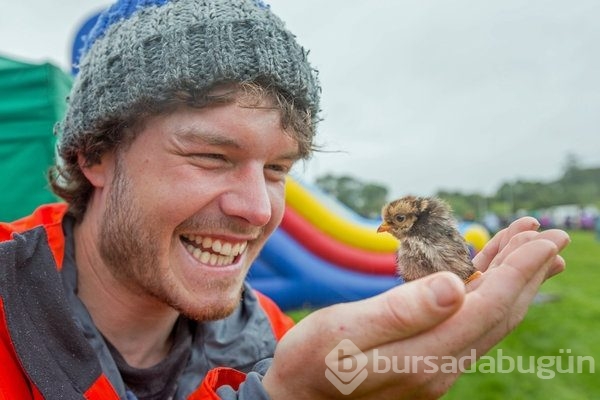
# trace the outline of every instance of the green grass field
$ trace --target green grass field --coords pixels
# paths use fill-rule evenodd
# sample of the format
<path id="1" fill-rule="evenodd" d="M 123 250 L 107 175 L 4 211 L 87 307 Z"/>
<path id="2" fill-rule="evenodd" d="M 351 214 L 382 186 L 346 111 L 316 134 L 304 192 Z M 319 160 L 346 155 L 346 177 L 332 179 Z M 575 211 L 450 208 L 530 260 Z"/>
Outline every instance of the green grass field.
<path id="1" fill-rule="evenodd" d="M 523 369 L 532 371 L 524 373 L 515 372 L 505 373 L 476 372 L 464 374 L 443 399 L 448 400 L 468 399 L 487 400 L 547 400 L 581 400 L 600 399 L 600 376 L 594 372 L 599 369 L 594 363 L 600 363 L 600 250 L 600 244 L 591 232 L 571 232 L 572 243 L 564 250 L 563 255 L 567 262 L 567 270 L 544 284 L 539 298 L 550 300 L 533 304 L 522 324 L 506 338 L 487 354 L 495 358 L 501 350 L 502 357 L 521 358 Z M 581 362 L 581 373 L 558 372 L 578 369 L 577 357 L 593 357 Z M 307 310 L 290 313 L 297 321 L 307 314 Z M 509 361 L 501 363 L 503 369 L 510 368 Z M 547 368 L 538 368 L 536 363 L 548 363 L 539 365 Z M 481 362 L 476 366 L 485 370 Z M 592 362 L 595 370 L 589 372 Z M 553 375 L 551 379 L 540 379 Z M 489 367 L 491 360 L 485 360 Z"/>

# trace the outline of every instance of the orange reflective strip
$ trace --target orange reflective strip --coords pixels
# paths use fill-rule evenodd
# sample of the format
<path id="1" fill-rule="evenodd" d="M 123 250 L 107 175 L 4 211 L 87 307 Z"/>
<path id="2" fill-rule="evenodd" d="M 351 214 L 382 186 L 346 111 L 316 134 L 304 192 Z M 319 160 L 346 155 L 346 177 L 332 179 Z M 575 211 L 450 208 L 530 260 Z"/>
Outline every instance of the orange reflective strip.
<path id="1" fill-rule="evenodd" d="M 84 394 L 84 398 L 88 400 L 119 400 L 119 397 L 112 385 L 106 376 L 103 373 L 94 383 Z"/>
<path id="2" fill-rule="evenodd" d="M 283 313 L 273 300 L 259 292 L 255 290 L 255 293 L 263 310 L 266 314 L 270 322 L 275 338 L 279 341 L 288 330 L 294 326 L 294 322 L 290 317 Z"/>
<path id="3" fill-rule="evenodd" d="M 13 233 L 21 233 L 25 231 L 42 225 L 46 231 L 48 242 L 58 268 L 61 269 L 64 256 L 64 249 L 65 245 L 64 236 L 62 229 L 62 220 L 68 208 L 67 204 L 63 203 L 53 203 L 38 207 L 31 215 L 22 218 L 10 223 L 0 223 L 0 241 L 10 240 Z"/>
<path id="4" fill-rule="evenodd" d="M 231 368 L 222 367 L 210 370 L 207 374 L 199 388 L 188 397 L 188 400 L 206 400 L 221 399 L 216 393 L 217 388 L 227 384 L 237 391 L 241 383 L 245 381 L 246 377 L 246 374 Z"/>

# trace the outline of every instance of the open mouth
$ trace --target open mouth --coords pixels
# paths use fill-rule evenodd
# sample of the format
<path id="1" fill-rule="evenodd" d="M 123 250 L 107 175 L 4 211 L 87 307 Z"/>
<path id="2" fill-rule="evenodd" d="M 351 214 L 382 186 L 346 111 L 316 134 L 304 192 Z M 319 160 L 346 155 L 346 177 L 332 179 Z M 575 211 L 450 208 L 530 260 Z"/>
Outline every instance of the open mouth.
<path id="1" fill-rule="evenodd" d="M 204 237 L 197 235 L 190 234 L 180 236 L 186 250 L 196 259 L 201 263 L 213 266 L 221 266 L 230 265 L 238 261 L 239 257 L 245 250 L 248 243 L 247 241 L 237 242 L 230 242 L 220 239 L 214 239 L 210 237 Z"/>

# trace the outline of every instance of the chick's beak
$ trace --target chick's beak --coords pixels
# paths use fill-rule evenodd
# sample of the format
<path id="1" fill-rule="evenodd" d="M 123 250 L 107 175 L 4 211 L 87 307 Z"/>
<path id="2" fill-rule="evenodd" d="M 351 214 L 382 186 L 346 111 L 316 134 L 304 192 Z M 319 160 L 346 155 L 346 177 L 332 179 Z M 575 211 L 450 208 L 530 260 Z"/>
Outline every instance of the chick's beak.
<path id="1" fill-rule="evenodd" d="M 391 228 L 391 226 L 385 222 L 384 222 L 378 227 L 377 232 L 379 233 L 384 232 L 388 232 Z"/>

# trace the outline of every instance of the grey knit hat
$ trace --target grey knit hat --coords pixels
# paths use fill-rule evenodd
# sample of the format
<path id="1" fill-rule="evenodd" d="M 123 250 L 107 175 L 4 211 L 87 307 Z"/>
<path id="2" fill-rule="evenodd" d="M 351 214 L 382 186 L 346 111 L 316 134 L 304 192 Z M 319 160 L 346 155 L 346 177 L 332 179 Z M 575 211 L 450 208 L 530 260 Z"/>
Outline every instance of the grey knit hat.
<path id="1" fill-rule="evenodd" d="M 251 81 L 259 79 L 275 86 L 291 97 L 297 106 L 311 111 L 313 128 L 318 118 L 320 89 L 315 71 L 307 61 L 306 52 L 285 27 L 283 22 L 260 0 L 121 0 L 100 15 L 95 26 L 89 33 L 80 58 L 79 72 L 76 77 L 68 100 L 69 104 L 64 120 L 58 126 L 61 147 L 77 146 L 82 135 L 94 130 L 110 119 L 126 117 L 131 107 L 139 103 L 151 104 L 152 100 L 181 89 L 204 90 L 221 81 Z"/>

